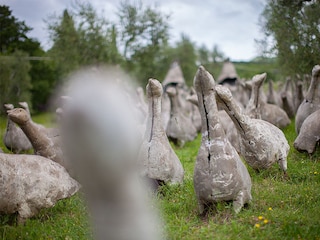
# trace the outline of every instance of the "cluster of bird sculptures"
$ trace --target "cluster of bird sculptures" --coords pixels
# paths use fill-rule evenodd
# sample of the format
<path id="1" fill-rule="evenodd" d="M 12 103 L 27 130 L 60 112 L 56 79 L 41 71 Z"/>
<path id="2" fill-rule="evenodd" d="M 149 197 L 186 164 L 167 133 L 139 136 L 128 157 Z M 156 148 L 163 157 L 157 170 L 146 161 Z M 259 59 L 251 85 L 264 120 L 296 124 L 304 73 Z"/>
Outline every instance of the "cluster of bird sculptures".
<path id="1" fill-rule="evenodd" d="M 181 69 L 178 64 L 174 62 L 162 84 L 157 79 L 149 79 L 146 89 L 146 101 L 142 87 L 135 90 L 124 80 L 129 78 L 118 70 L 85 70 L 72 76 L 62 104 L 57 110 L 59 128 L 47 128 L 32 121 L 27 102 L 19 103 L 20 107 L 16 108 L 11 104 L 4 104 L 8 117 L 6 131 L 4 135 L 4 145 L 15 154 L 0 153 L 0 181 L 0 211 L 9 214 L 18 212 L 18 221 L 22 222 L 36 214 L 42 208 L 53 206 L 58 200 L 72 196 L 80 189 L 80 183 L 87 199 L 93 222 L 95 226 L 97 239 L 114 238 L 124 238 L 123 231 L 130 235 L 130 239 L 157 239 L 157 217 L 149 207 L 147 193 L 144 186 L 152 186 L 153 190 L 164 184 L 182 184 L 184 180 L 184 172 L 183 165 L 171 146 L 170 141 L 182 148 L 187 141 L 192 141 L 201 133 L 201 143 L 195 163 L 193 181 L 200 215 L 206 214 L 208 207 L 222 201 L 232 201 L 234 212 L 238 213 L 243 206 L 250 203 L 252 183 L 246 165 L 260 172 L 277 163 L 286 175 L 289 145 L 281 129 L 290 123 L 290 118 L 296 117 L 296 131 L 298 135 L 293 146 L 300 151 L 306 151 L 310 154 L 314 153 L 320 138 L 320 65 L 313 67 L 310 87 L 304 98 L 303 85 L 300 81 L 290 89 L 290 79 L 286 81 L 285 87 L 276 93 L 270 79 L 268 95 L 264 92 L 262 86 L 267 77 L 265 73 L 256 75 L 249 81 L 238 80 L 233 84 L 218 85 L 212 76 L 204 67 L 200 66 L 195 75 L 193 87 L 189 89 L 185 83 Z M 22 153 L 34 149 L 34 155 Z M 126 225 L 126 232 L 121 228 Z"/>

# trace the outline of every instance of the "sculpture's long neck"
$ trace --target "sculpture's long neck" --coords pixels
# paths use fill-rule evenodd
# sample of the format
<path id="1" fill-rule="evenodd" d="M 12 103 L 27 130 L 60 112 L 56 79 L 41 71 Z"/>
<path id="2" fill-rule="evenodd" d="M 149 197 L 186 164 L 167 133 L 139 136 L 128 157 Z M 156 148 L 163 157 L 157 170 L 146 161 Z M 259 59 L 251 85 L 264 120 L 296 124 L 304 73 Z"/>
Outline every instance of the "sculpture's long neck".
<path id="1" fill-rule="evenodd" d="M 320 102 L 320 74 L 317 74 L 317 76 L 312 76 L 311 82 L 306 96 L 306 100 L 309 102 L 313 102 L 317 103 Z"/>
<path id="2" fill-rule="evenodd" d="M 48 146 L 52 144 L 52 143 L 48 137 L 47 138 L 46 134 L 39 130 L 35 123 L 31 120 L 29 120 L 19 126 L 21 127 L 21 128 L 26 135 L 29 139 L 32 144 L 32 145 L 37 152 L 37 149 L 42 148 L 42 146 L 46 145 Z"/>
<path id="3" fill-rule="evenodd" d="M 247 114 L 242 113 L 242 110 L 238 104 L 232 99 L 229 101 L 224 101 L 223 99 L 219 98 L 219 101 L 223 104 L 221 104 L 224 109 L 230 117 L 234 123 L 239 132 L 241 132 L 245 134 L 248 128 L 250 127 L 248 122 L 250 118 L 246 115 Z"/>
<path id="4" fill-rule="evenodd" d="M 171 115 L 174 114 L 178 113 L 179 111 L 180 106 L 178 96 L 178 94 L 174 94 L 176 95 L 171 95 L 169 96 L 170 100 L 171 108 L 170 113 L 171 111 Z"/>
<path id="5" fill-rule="evenodd" d="M 225 137 L 225 134 L 219 118 L 218 115 L 218 108 L 216 103 L 215 94 L 213 91 L 206 95 L 199 91 L 197 94 L 198 95 L 199 103 L 199 110 L 201 114 L 202 128 L 202 138 L 209 138 L 206 140 L 210 141 L 214 138 L 221 138 Z"/>
<path id="6" fill-rule="evenodd" d="M 247 106 L 246 111 L 249 116 L 253 118 L 259 119 L 261 118 L 260 105 L 259 97 L 260 91 L 260 86 L 256 85 L 258 84 L 253 84 L 252 87 L 251 96 L 249 102 Z"/>
<path id="7" fill-rule="evenodd" d="M 152 137 L 157 134 L 165 132 L 163 128 L 161 112 L 161 97 L 156 96 L 152 96 L 148 98 L 148 115 L 146 136 L 145 137 L 149 140 L 147 141 L 151 141 Z"/>

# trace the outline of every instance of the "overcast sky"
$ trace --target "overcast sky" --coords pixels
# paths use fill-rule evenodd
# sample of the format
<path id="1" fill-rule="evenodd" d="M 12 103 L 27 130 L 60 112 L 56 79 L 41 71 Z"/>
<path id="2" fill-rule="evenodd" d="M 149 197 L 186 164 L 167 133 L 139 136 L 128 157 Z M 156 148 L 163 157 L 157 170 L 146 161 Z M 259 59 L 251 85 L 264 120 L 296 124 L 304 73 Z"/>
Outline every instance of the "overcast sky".
<path id="1" fill-rule="evenodd" d="M 193 42 L 200 46 L 204 44 L 211 50 L 214 44 L 218 45 L 222 52 L 233 60 L 250 60 L 258 54 L 254 39 L 261 39 L 260 25 L 258 25 L 259 17 L 265 5 L 265 0 L 204 0 L 200 1 L 192 0 L 145 0 L 143 5 L 157 3 L 157 8 L 164 13 L 171 15 L 169 22 L 171 27 L 170 34 L 173 42 L 179 40 L 182 32 L 189 36 Z M 45 49 L 49 48 L 51 44 L 48 38 L 48 33 L 44 20 L 54 13 L 61 15 L 63 10 L 70 7 L 72 1 L 64 0 L 0 0 L 0 4 L 8 5 L 13 12 L 14 16 L 23 21 L 33 29 L 29 36 L 37 38 Z M 106 18 L 115 21 L 116 19 L 116 11 L 119 5 L 119 0 L 89 0 L 99 13 L 103 11 Z"/>

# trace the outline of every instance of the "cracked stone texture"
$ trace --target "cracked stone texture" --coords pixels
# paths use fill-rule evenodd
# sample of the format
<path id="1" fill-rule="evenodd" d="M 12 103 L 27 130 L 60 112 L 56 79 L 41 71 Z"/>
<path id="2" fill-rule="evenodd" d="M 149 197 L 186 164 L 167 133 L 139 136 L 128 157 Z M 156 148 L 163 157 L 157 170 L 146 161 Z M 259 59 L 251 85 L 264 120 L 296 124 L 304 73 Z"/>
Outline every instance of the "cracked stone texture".
<path id="1" fill-rule="evenodd" d="M 210 203 L 214 204 L 220 201 L 233 201 L 233 208 L 236 213 L 240 211 L 244 204 L 248 203 L 252 200 L 251 193 L 251 179 L 247 169 L 235 149 L 228 140 L 223 129 L 223 127 L 218 116 L 218 109 L 216 103 L 214 87 L 215 83 L 213 77 L 200 65 L 195 77 L 194 84 L 199 100 L 199 105 L 202 121 L 202 138 L 195 165 L 194 172 L 194 187 L 198 201 L 199 210 L 200 214 L 205 214 L 206 210 L 206 206 Z"/>
<path id="2" fill-rule="evenodd" d="M 166 183 L 183 183 L 184 171 L 181 162 L 173 150 L 170 144 L 162 124 L 161 117 L 161 102 L 163 90 L 159 81 L 155 79 L 150 79 L 146 88 L 149 108 L 146 131 L 142 145 L 140 149 L 139 159 L 143 166 L 143 175 L 153 179 L 164 181 Z"/>
<path id="3" fill-rule="evenodd" d="M 215 88 L 217 101 L 219 101 L 234 122 L 240 136 L 240 144 L 241 154 L 252 168 L 258 170 L 266 169 L 276 162 L 279 163 L 281 169 L 286 173 L 287 167 L 287 157 L 289 150 L 289 144 L 282 131 L 271 123 L 260 119 L 254 119 L 243 113 L 242 110 L 234 100 L 230 91 L 225 87 L 217 85 Z"/>
<path id="4" fill-rule="evenodd" d="M 316 149 L 316 147 L 320 139 L 320 120 L 319 122 L 320 116 L 320 110 L 317 110 L 306 118 L 302 124 L 299 134 L 295 140 L 294 143 L 294 147 L 299 151 L 306 151 L 310 154 L 314 153 Z"/>
<path id="5" fill-rule="evenodd" d="M 302 103 L 300 105 L 297 111 L 296 116 L 295 129 L 297 134 L 299 134 L 301 126 L 304 120 L 311 114 L 319 109 L 320 109 L 320 65 L 315 65 L 312 70 L 312 77 L 310 85 L 306 96 Z"/>
<path id="6" fill-rule="evenodd" d="M 18 212 L 18 223 L 22 223 L 27 219 L 35 215 L 43 208 L 53 207 L 58 200 L 70 197 L 78 191 L 80 186 L 75 180 L 71 178 L 65 169 L 61 165 L 43 157 L 37 155 L 9 154 L 0 153 L 0 212 L 11 214 Z"/>

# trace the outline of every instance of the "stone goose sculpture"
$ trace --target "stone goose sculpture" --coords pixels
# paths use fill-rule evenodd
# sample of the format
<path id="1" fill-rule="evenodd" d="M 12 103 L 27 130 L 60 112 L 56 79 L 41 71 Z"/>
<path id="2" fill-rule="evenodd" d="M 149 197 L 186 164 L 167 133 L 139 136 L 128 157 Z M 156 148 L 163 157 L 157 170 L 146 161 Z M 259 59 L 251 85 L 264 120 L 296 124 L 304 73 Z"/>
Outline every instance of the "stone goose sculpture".
<path id="1" fill-rule="evenodd" d="M 151 209 L 147 194 L 147 189 L 139 176 L 137 157 L 140 145 L 140 133 L 136 126 L 138 122 L 133 109 L 136 105 L 135 101 L 128 98 L 121 82 L 114 82 L 114 75 L 119 76 L 124 80 L 129 78 L 117 69 L 109 69 L 100 72 L 82 71 L 73 75 L 68 85 L 70 86 L 68 94 L 73 100 L 65 105 L 61 122 L 63 149 L 68 160 L 71 164 L 82 187 L 88 208 L 95 239 L 99 240 L 110 239 L 127 239 L 140 240 L 159 239 L 157 217 Z"/>
<path id="2" fill-rule="evenodd" d="M 70 168 L 64 159 L 62 151 L 60 145 L 54 140 L 48 136 L 47 131 L 43 130 L 43 128 L 34 123 L 31 118 L 27 111 L 21 108 L 16 108 L 8 111 L 8 117 L 14 122 L 19 125 L 30 141 L 33 147 L 36 154 L 45 157 L 54 161 L 60 164 L 65 167 L 70 172 Z"/>
<path id="3" fill-rule="evenodd" d="M 163 91 L 162 86 L 158 80 L 154 79 L 150 79 L 146 88 L 147 93 L 149 110 L 148 113 L 147 126 L 142 145 L 140 151 L 139 158 L 142 164 L 143 171 L 142 175 L 155 180 L 166 183 L 183 183 L 184 171 L 181 162 L 173 150 L 170 144 L 162 124 L 161 117 L 161 100 Z"/>
<path id="4" fill-rule="evenodd" d="M 199 110 L 198 103 L 198 99 L 196 94 L 192 89 L 192 94 L 185 99 L 194 105 L 192 107 L 191 118 L 193 123 L 197 131 L 197 133 L 200 133 L 201 131 L 202 126 L 201 123 L 201 116 Z"/>
<path id="5" fill-rule="evenodd" d="M 269 78 L 268 84 L 268 88 L 267 103 L 272 104 L 274 104 L 282 108 L 282 100 L 280 96 L 274 89 L 273 85 L 273 81 L 270 79 Z"/>
<path id="6" fill-rule="evenodd" d="M 286 80 L 283 90 L 280 92 L 280 96 L 282 101 L 282 109 L 287 113 L 288 117 L 293 118 L 295 114 L 293 101 L 292 90 L 292 82 L 291 77 L 287 77 Z"/>
<path id="7" fill-rule="evenodd" d="M 282 107 L 287 114 L 289 118 L 294 118 L 295 114 L 295 112 L 293 106 L 291 105 L 290 98 L 289 99 L 290 95 L 288 97 L 288 93 L 286 91 L 282 91 L 284 92 L 281 92 L 280 97 L 281 95 L 282 105 L 284 107 Z"/>
<path id="8" fill-rule="evenodd" d="M 294 100 L 294 113 L 296 114 L 298 109 L 300 105 L 303 101 L 304 97 L 303 89 L 303 85 L 302 81 L 298 81 L 297 83 L 296 81 L 296 92 Z"/>
<path id="9" fill-rule="evenodd" d="M 250 82 L 250 85 L 252 89 L 251 93 L 251 97 L 247 106 L 246 109 L 247 114 L 252 118 L 261 119 L 267 121 L 280 128 L 285 127 L 290 124 L 290 120 L 288 116 L 285 111 L 276 105 L 267 103 L 264 95 L 261 99 L 262 90 L 261 87 L 263 83 L 266 78 L 266 73 L 261 74 L 256 74 Z"/>
<path id="10" fill-rule="evenodd" d="M 237 151 L 239 154 L 240 152 L 240 147 L 239 138 L 233 122 L 227 113 L 223 110 L 219 110 L 218 113 L 217 113 L 224 130 L 227 137 L 229 141 L 232 145 Z M 189 97 L 186 99 L 194 104 L 196 104 L 197 108 L 198 108 L 198 99 L 197 95 L 193 95 Z M 199 111 L 200 119 L 201 121 L 201 116 Z M 202 129 L 202 124 L 200 124 L 200 125 Z"/>
<path id="11" fill-rule="evenodd" d="M 253 169 L 260 170 L 269 168 L 273 164 L 277 162 L 282 170 L 286 173 L 287 167 L 287 157 L 289 149 L 289 144 L 282 131 L 271 123 L 260 119 L 253 119 L 243 113 L 240 107 L 234 100 L 230 91 L 222 86 L 216 85 L 215 89 L 217 101 L 219 101 L 234 123 L 240 137 L 240 143 L 241 153 L 247 162 Z"/>
<path id="12" fill-rule="evenodd" d="M 167 135 L 173 142 L 181 147 L 185 144 L 185 142 L 194 140 L 195 139 L 197 135 L 197 131 L 193 124 L 191 120 L 191 118 L 187 117 L 181 110 L 178 93 L 178 89 L 172 86 L 171 86 L 166 89 L 166 91 L 170 99 L 171 107 L 170 117 L 166 132 Z"/>
<path id="13" fill-rule="evenodd" d="M 297 134 L 299 134 L 301 126 L 304 120 L 312 113 L 319 109 L 320 109 L 320 65 L 317 65 L 313 67 L 312 72 L 312 77 L 310 85 L 306 96 L 302 103 L 300 105 L 297 111 L 296 116 L 295 129 Z"/>
<path id="14" fill-rule="evenodd" d="M 59 129 L 55 128 L 48 128 L 41 124 L 37 123 L 34 122 L 35 125 L 37 125 L 37 127 L 43 131 L 45 131 L 48 136 L 49 137 L 53 139 L 53 140 L 58 142 L 60 134 Z M 20 107 L 26 110 L 31 119 L 31 114 L 29 106 L 27 102 L 19 102 Z M 63 98 L 66 97 L 68 96 L 63 96 Z"/>
<path id="15" fill-rule="evenodd" d="M 299 135 L 297 137 L 294 142 L 294 148 L 298 150 L 299 151 L 306 151 L 310 154 L 312 154 L 315 152 L 317 144 L 319 143 L 320 137 L 320 109 L 311 114 L 304 120 L 300 129 Z"/>
<path id="16" fill-rule="evenodd" d="M 24 223 L 26 219 L 36 215 L 42 208 L 46 208 L 53 207 L 58 200 L 70 197 L 76 193 L 81 186 L 73 179 L 69 175 L 61 165 L 43 157 L 37 155 L 9 154 L 0 153 L 0 212 L 7 214 L 11 214 L 18 213 L 18 223 Z"/>
<path id="17" fill-rule="evenodd" d="M 3 140 L 4 144 L 8 150 L 12 151 L 14 153 L 19 153 L 23 151 L 27 151 L 33 148 L 29 140 L 20 127 L 18 127 L 8 116 L 7 120 L 7 124 Z M 11 104 L 4 104 L 6 111 L 11 110 L 15 107 Z"/>
<path id="18" fill-rule="evenodd" d="M 236 214 L 240 211 L 243 206 L 251 201 L 251 179 L 246 167 L 241 160 L 239 156 L 226 137 L 218 116 L 218 110 L 215 99 L 214 80 L 212 76 L 200 65 L 194 80 L 194 84 L 199 100 L 199 105 L 202 121 L 202 136 L 201 145 L 197 157 L 194 170 L 194 187 L 198 201 L 199 211 L 202 216 L 206 213 L 206 206 L 222 201 L 233 201 L 233 208 Z"/>

